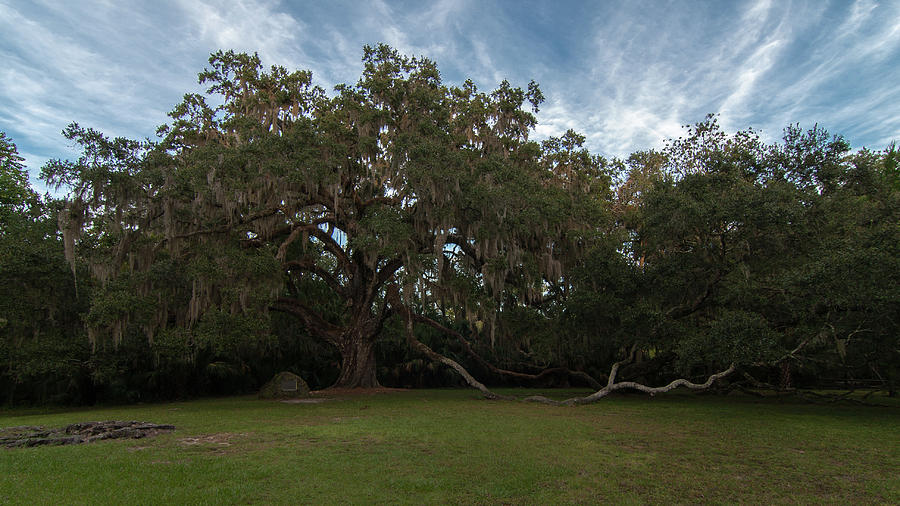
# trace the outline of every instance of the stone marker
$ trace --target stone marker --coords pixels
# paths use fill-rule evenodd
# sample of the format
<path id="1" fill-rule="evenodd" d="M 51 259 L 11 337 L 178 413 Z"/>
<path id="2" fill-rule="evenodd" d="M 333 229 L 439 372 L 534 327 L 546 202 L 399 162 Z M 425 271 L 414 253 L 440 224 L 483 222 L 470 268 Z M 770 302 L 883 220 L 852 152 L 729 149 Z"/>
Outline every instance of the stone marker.
<path id="1" fill-rule="evenodd" d="M 265 399 L 288 399 L 309 397 L 310 393 L 308 385 L 302 378 L 295 374 L 290 372 L 282 372 L 277 374 L 259 390 L 259 397 Z"/>

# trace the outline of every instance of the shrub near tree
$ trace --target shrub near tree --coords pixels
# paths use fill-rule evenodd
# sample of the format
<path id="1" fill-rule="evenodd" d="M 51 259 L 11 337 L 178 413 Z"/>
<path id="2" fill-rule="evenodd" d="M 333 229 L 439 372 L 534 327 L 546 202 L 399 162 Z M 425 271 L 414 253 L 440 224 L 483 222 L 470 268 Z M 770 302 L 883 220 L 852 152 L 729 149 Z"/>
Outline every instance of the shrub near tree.
<path id="1" fill-rule="evenodd" d="M 895 389 L 897 356 L 898 242 L 896 151 L 850 153 L 848 143 L 817 128 L 807 131 L 789 126 L 781 143 L 764 144 L 752 130 L 726 135 L 711 116 L 660 152 L 638 153 L 629 160 L 615 207 L 630 263 L 617 268 L 617 273 L 632 272 L 633 291 L 599 302 L 597 288 L 616 278 L 593 266 L 579 277 L 568 310 L 581 321 L 603 313 L 611 305 L 629 308 L 617 312 L 620 318 L 607 329 L 621 343 L 633 342 L 650 354 L 658 369 L 694 374 L 715 371 L 732 361 L 738 364 L 753 387 L 764 383 L 785 389 L 794 386 L 794 374 L 806 386 L 838 386 L 829 378 L 840 378 L 843 385 L 867 384 Z M 594 256 L 593 263 L 610 262 Z"/>
<path id="2" fill-rule="evenodd" d="M 791 345 L 799 351 L 791 355 L 784 365 L 799 374 L 799 380 L 807 384 L 834 387 L 881 387 L 895 395 L 900 376 L 900 268 L 900 172 L 897 165 L 898 153 L 893 145 L 883 152 L 859 151 L 851 154 L 846 147 L 841 163 L 830 171 L 813 171 L 816 196 L 809 208 L 816 221 L 814 249 L 803 266 L 791 272 L 785 281 L 785 292 L 789 297 L 788 303 L 797 310 L 797 331 Z"/>
<path id="3" fill-rule="evenodd" d="M 53 202 L 38 195 L 30 185 L 27 171 L 13 141 L 0 131 L 0 388 L 6 401 L 12 402 L 18 399 L 88 402 L 93 400 L 82 396 L 84 383 L 90 383 L 88 367 L 89 350 L 78 315 L 87 301 L 87 289 L 76 295 L 71 273 L 63 258 L 61 242 L 58 237 Z"/>

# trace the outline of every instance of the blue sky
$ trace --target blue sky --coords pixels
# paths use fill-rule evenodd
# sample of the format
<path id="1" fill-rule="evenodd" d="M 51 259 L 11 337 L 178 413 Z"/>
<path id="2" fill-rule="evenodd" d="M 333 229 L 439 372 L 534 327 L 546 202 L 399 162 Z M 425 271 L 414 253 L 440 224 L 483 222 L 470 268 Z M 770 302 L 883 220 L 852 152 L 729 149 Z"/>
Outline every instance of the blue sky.
<path id="1" fill-rule="evenodd" d="M 682 125 L 702 120 L 706 113 L 720 113 L 720 121 L 729 131 L 752 127 L 774 141 L 788 124 L 818 125 L 845 136 L 854 147 L 883 148 L 900 134 L 900 1 L 588 1 L 381 1 L 167 0 L 151 1 L 101 0 L 0 0 L 0 126 L 16 143 L 34 177 L 47 159 L 77 156 L 59 132 L 72 120 L 116 136 L 151 137 L 184 93 L 199 90 L 196 80 L 210 53 L 220 48 L 259 52 L 265 63 L 312 70 L 317 83 L 325 87 L 358 80 L 363 45 L 387 42 L 407 54 L 424 55 L 436 61 L 446 82 L 458 83 L 469 77 L 483 89 L 491 89 L 503 78 L 523 87 L 534 78 L 548 99 L 540 111 L 537 138 L 560 134 L 571 127 L 587 137 L 589 149 L 610 158 L 661 145 L 664 139 L 682 135 Z"/>

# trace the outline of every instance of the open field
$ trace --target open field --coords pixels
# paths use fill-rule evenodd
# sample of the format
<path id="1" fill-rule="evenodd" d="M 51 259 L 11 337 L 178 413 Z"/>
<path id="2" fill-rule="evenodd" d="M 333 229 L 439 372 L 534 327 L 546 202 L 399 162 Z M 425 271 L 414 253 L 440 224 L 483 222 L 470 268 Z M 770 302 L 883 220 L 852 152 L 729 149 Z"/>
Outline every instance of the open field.
<path id="1" fill-rule="evenodd" d="M 27 425 L 57 426 L 89 420 L 136 420 L 177 425 L 177 431 L 150 439 L 102 441 L 84 445 L 0 450 L 0 504 L 121 503 L 146 504 L 448 503 L 527 504 L 568 503 L 773 503 L 900 504 L 900 407 L 824 406 L 735 397 L 685 395 L 612 397 L 590 406 L 562 407 L 479 399 L 477 393 L 464 390 L 433 390 L 342 396 L 320 403 L 289 404 L 246 397 L 202 400 L 181 403 L 48 411 L 30 410 L 0 411 L 0 427 Z M 516 390 L 519 397 L 539 392 Z"/>

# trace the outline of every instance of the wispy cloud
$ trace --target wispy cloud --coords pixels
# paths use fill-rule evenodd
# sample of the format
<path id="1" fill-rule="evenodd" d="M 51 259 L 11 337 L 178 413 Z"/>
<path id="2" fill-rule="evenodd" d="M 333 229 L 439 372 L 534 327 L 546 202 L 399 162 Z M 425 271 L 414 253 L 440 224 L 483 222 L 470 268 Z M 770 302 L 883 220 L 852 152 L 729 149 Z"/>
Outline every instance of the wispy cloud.
<path id="1" fill-rule="evenodd" d="M 187 91 L 192 80 L 189 75 L 179 76 L 177 61 L 165 62 L 152 52 L 145 39 L 154 36 L 154 26 L 139 12 L 130 11 L 126 17 L 117 7 L 103 4 L 71 6 L 35 3 L 23 6 L 1 5 L 0 30 L 3 34 L 0 56 L 6 67 L 0 72 L 0 123 L 19 145 L 33 176 L 42 163 L 51 157 L 70 156 L 59 132 L 70 122 L 75 121 L 99 128 L 109 134 L 137 137 L 151 135 L 155 125 L 165 120 L 165 112 L 171 105 L 158 99 Z M 72 31 L 72 27 L 102 27 L 99 33 L 90 29 Z"/>
<path id="2" fill-rule="evenodd" d="M 778 55 L 778 50 L 784 45 L 781 40 L 775 39 L 766 41 L 751 54 L 744 63 L 735 68 L 735 75 L 730 84 L 732 90 L 717 110 L 726 118 L 726 127 L 731 126 L 738 119 L 745 119 L 747 112 L 747 101 L 756 94 L 758 81 L 772 68 Z"/>
<path id="3" fill-rule="evenodd" d="M 246 0 L 176 0 L 175 5 L 195 29 L 193 45 L 199 43 L 210 51 L 221 49 L 231 49 L 248 52 L 258 52 L 263 59 L 287 66 L 295 66 L 305 63 L 302 41 L 309 35 L 310 28 L 304 23 L 290 14 L 279 10 L 278 2 Z"/>
<path id="4" fill-rule="evenodd" d="M 857 143 L 881 147 L 900 133 L 900 4 L 862 0 L 851 4 L 816 0 L 691 3 L 644 1 L 621 2 L 503 3 L 445 0 L 430 3 L 380 0 L 364 5 L 352 0 L 302 3 L 273 0 L 165 0 L 158 2 L 91 0 L 67 3 L 44 0 L 0 0 L 0 125 L 19 145 L 33 174 L 48 157 L 71 156 L 58 132 L 72 120 L 115 135 L 150 136 L 182 94 L 197 89 L 196 78 L 210 52 L 223 48 L 258 52 L 265 63 L 312 70 L 318 83 L 327 87 L 359 78 L 361 45 L 387 42 L 407 54 L 427 56 L 437 61 L 445 80 L 454 84 L 471 77 L 481 89 L 489 89 L 505 78 L 520 86 L 537 79 L 548 99 L 538 116 L 537 138 L 561 134 L 571 127 L 587 136 L 589 149 L 608 156 L 625 156 L 633 150 L 659 146 L 664 138 L 682 135 L 682 125 L 699 121 L 709 112 L 721 113 L 721 122 L 728 130 L 753 126 L 772 138 L 789 122 L 819 123 Z"/>
<path id="5" fill-rule="evenodd" d="M 776 69 L 777 77 L 766 88 L 768 100 L 747 109 L 758 117 L 765 115 L 771 123 L 783 124 L 798 122 L 809 126 L 818 122 L 836 133 L 843 133 L 879 148 L 891 139 L 900 138 L 900 119 L 889 101 L 899 95 L 895 84 L 900 74 L 897 63 L 900 58 L 900 27 L 895 23 L 900 16 L 900 6 L 862 1 L 834 14 L 841 21 L 831 30 L 822 30 L 805 40 L 794 41 L 792 51 L 786 54 Z M 819 17 L 797 27 L 811 31 L 811 27 L 824 21 Z"/>

